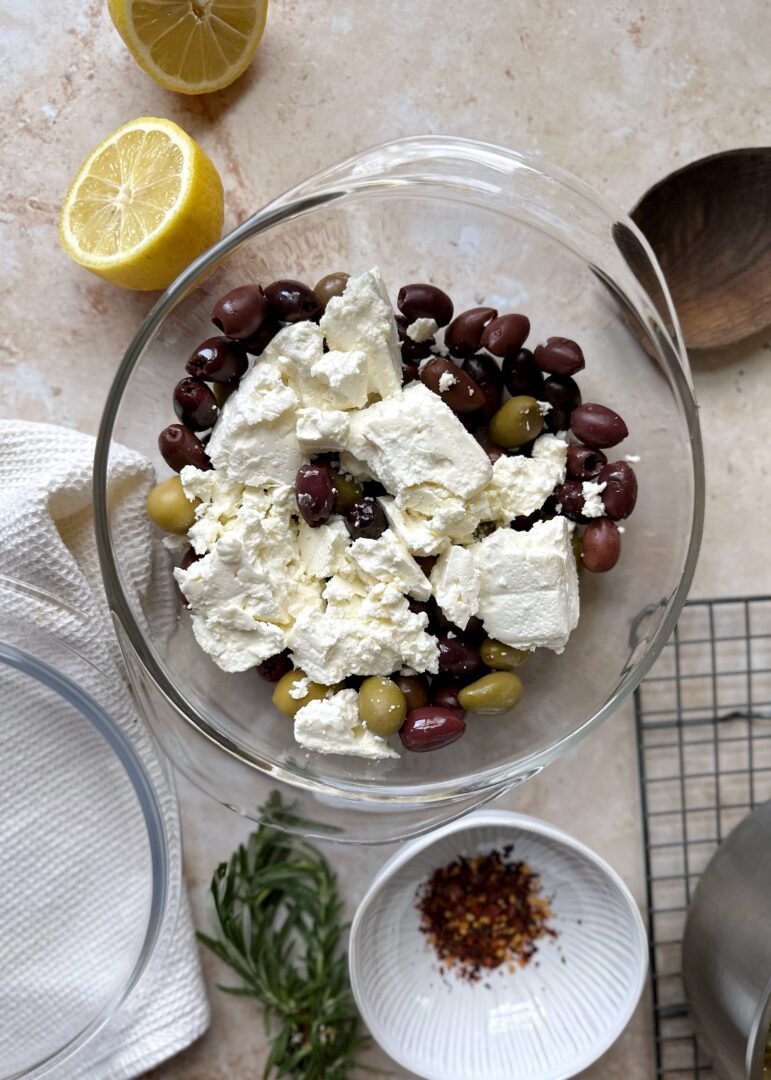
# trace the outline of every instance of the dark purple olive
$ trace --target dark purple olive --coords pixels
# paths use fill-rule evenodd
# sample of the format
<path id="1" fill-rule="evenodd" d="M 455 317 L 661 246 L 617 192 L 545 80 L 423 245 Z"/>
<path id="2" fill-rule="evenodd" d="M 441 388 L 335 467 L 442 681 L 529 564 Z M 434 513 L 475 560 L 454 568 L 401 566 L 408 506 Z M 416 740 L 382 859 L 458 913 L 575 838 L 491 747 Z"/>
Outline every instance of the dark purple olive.
<path id="1" fill-rule="evenodd" d="M 465 730 L 464 714 L 458 710 L 428 706 L 411 710 L 407 713 L 405 721 L 399 733 L 401 741 L 405 749 L 415 752 L 424 752 L 438 749 L 447 746 L 461 737 Z"/>
<path id="2" fill-rule="evenodd" d="M 419 318 L 433 318 L 440 327 L 446 326 L 452 319 L 454 310 L 452 300 L 444 291 L 432 285 L 424 283 L 416 283 L 403 286 L 399 291 L 397 298 L 397 306 L 400 312 L 411 322 Z"/>
<path id="3" fill-rule="evenodd" d="M 311 464 L 303 464 L 298 470 L 295 483 L 296 499 L 299 510 L 305 522 L 312 528 L 316 528 L 328 521 L 334 510 L 336 493 L 329 469 L 325 465 Z"/>
<path id="4" fill-rule="evenodd" d="M 415 380 L 419 379 L 419 369 L 418 364 L 413 361 L 403 361 L 402 366 L 402 385 L 407 385 Z"/>
<path id="5" fill-rule="evenodd" d="M 491 464 L 493 464 L 502 457 L 506 456 L 504 451 L 500 448 L 496 446 L 486 446 L 486 452 Z"/>
<path id="6" fill-rule="evenodd" d="M 384 511 L 379 503 L 365 498 L 353 504 L 347 512 L 344 519 L 346 527 L 351 538 L 355 540 L 360 538 L 377 539 L 387 530 L 388 524 Z"/>
<path id="7" fill-rule="evenodd" d="M 497 317 L 497 310 L 489 307 L 477 307 L 465 311 L 459 315 L 450 323 L 445 332 L 444 344 L 452 355 L 459 358 L 466 358 L 471 356 L 481 348 L 481 339 L 484 328 L 493 319 Z"/>
<path id="8" fill-rule="evenodd" d="M 412 597 L 407 597 L 408 606 L 410 611 L 415 614 L 425 614 L 430 621 L 432 613 L 428 601 L 420 601 Z"/>
<path id="9" fill-rule="evenodd" d="M 179 472 L 185 467 L 189 465 L 201 470 L 208 470 L 212 467 L 201 440 L 191 431 L 182 424 L 172 424 L 163 430 L 158 437 L 158 448 L 165 461 L 174 471 Z"/>
<path id="10" fill-rule="evenodd" d="M 247 369 L 248 361 L 245 348 L 242 344 L 224 337 L 212 337 L 200 344 L 192 354 L 186 364 L 186 371 L 191 375 L 208 381 L 227 384 L 234 382 L 241 378 Z"/>
<path id="11" fill-rule="evenodd" d="M 543 380 L 543 376 L 530 350 L 523 348 L 510 356 L 504 357 L 501 370 L 504 384 L 511 396 L 531 396 L 539 399 Z"/>
<path id="12" fill-rule="evenodd" d="M 472 356 L 465 360 L 462 368 L 481 390 L 484 395 L 485 401 L 481 409 L 485 421 L 489 420 L 500 407 L 503 393 L 503 379 L 501 369 L 493 358 L 484 354 Z"/>
<path id="13" fill-rule="evenodd" d="M 287 651 L 283 651 L 268 658 L 258 665 L 256 669 L 261 678 L 271 683 L 276 683 L 286 674 L 294 668 L 291 660 Z"/>
<path id="14" fill-rule="evenodd" d="M 420 370 L 420 379 L 430 390 L 439 395 L 444 403 L 457 414 L 472 413 L 482 408 L 485 402 L 485 394 L 468 374 L 451 361 L 442 357 L 436 356 L 427 362 Z"/>
<path id="15" fill-rule="evenodd" d="M 526 316 L 519 314 L 504 314 L 492 319 L 486 326 L 481 337 L 481 345 L 494 355 L 501 357 L 512 356 L 516 354 L 522 346 L 530 331 L 530 322 Z"/>
<path id="16" fill-rule="evenodd" d="M 635 472 L 626 461 L 615 461 L 604 466 L 599 473 L 596 481 L 607 484 L 605 490 L 601 493 L 601 497 L 607 517 L 614 521 L 624 520 L 633 512 L 636 504 L 638 488 Z"/>
<path id="17" fill-rule="evenodd" d="M 542 519 L 543 509 L 538 509 L 527 515 L 522 515 L 513 519 L 510 527 L 515 531 L 519 532 L 528 530 L 538 521 Z"/>
<path id="18" fill-rule="evenodd" d="M 428 706 L 430 701 L 428 680 L 422 675 L 407 676 L 396 673 L 392 676 L 392 680 L 405 696 L 408 711 Z"/>
<path id="19" fill-rule="evenodd" d="M 438 560 L 438 556 L 414 556 L 415 560 L 418 564 L 426 577 L 429 577 Z"/>
<path id="20" fill-rule="evenodd" d="M 550 337 L 544 345 L 538 345 L 534 351 L 534 357 L 540 368 L 550 374 L 564 376 L 571 376 L 586 367 L 582 350 L 576 342 L 562 337 Z"/>
<path id="21" fill-rule="evenodd" d="M 323 313 L 323 306 L 312 289 L 305 283 L 290 279 L 279 279 L 265 288 L 265 296 L 272 313 L 282 323 L 292 323 L 316 319 Z"/>
<path id="22" fill-rule="evenodd" d="M 439 657 L 439 669 L 440 673 L 468 680 L 472 678 L 480 672 L 483 666 L 479 652 L 475 647 L 458 637 L 448 635 L 438 639 Z"/>
<path id="23" fill-rule="evenodd" d="M 267 301 L 260 284 L 247 284 L 234 289 L 219 299 L 212 312 L 212 321 L 219 330 L 229 338 L 241 341 L 253 336 L 262 324 L 268 309 Z"/>
<path id="24" fill-rule="evenodd" d="M 396 322 L 398 334 L 401 345 L 401 354 L 403 363 L 420 361 L 430 356 L 432 346 L 436 343 L 433 337 L 422 342 L 417 342 L 408 336 L 406 331 L 411 321 L 401 315 L 396 315 Z"/>
<path id="25" fill-rule="evenodd" d="M 185 552 L 178 565 L 181 570 L 187 570 L 202 557 L 190 546 Z"/>
<path id="26" fill-rule="evenodd" d="M 588 520 L 583 514 L 584 500 L 583 487 L 581 481 L 570 480 L 555 489 L 554 494 L 557 504 L 561 508 L 560 512 L 566 517 L 575 522 L 584 523 Z"/>
<path id="27" fill-rule="evenodd" d="M 379 481 L 373 479 L 364 481 L 362 486 L 365 499 L 375 499 L 389 494 L 386 489 Z"/>
<path id="28" fill-rule="evenodd" d="M 571 428 L 578 439 L 592 449 L 603 449 L 615 446 L 628 436 L 628 429 L 622 418 L 612 410 L 600 404 L 586 403 L 576 408 L 571 416 Z"/>
<path id="29" fill-rule="evenodd" d="M 467 683 L 458 679 L 442 677 L 435 677 L 430 686 L 431 704 L 439 707 L 462 711 L 458 698 L 459 692 Z"/>
<path id="30" fill-rule="evenodd" d="M 618 529 L 613 521 L 606 517 L 591 520 L 585 529 L 582 538 L 582 561 L 587 570 L 594 572 L 607 572 L 615 566 L 620 556 L 621 546 L 621 538 Z"/>
<path id="31" fill-rule="evenodd" d="M 571 426 L 571 418 L 573 411 L 581 404 L 581 394 L 577 383 L 568 376 L 551 376 L 543 382 L 538 394 L 538 399 L 549 403 L 552 407 L 547 413 L 544 419 L 547 430 L 553 433 L 566 430 Z"/>
<path id="32" fill-rule="evenodd" d="M 256 333 L 251 337 L 242 343 L 247 352 L 253 355 L 259 356 L 280 330 L 282 325 L 269 313 Z"/>
<path id="33" fill-rule="evenodd" d="M 587 481 L 595 479 L 607 462 L 606 456 L 600 451 L 578 444 L 572 444 L 568 446 L 566 468 L 568 477 L 575 480 Z"/>
<path id="34" fill-rule="evenodd" d="M 218 411 L 216 400 L 210 388 L 202 381 L 195 378 L 190 377 L 182 379 L 176 386 L 173 395 L 174 410 L 179 420 L 192 431 L 202 431 L 210 429 L 217 419 Z"/>

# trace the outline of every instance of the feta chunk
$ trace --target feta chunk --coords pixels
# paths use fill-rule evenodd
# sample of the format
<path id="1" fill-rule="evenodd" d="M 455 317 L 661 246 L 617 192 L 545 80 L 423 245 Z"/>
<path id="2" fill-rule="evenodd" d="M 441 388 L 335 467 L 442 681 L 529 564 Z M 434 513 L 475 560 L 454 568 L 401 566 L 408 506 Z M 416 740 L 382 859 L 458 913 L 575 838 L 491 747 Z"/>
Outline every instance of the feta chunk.
<path id="1" fill-rule="evenodd" d="M 356 690 L 349 689 L 340 691 L 329 698 L 310 702 L 297 711 L 294 721 L 294 736 L 299 745 L 322 754 L 336 754 L 357 756 L 377 760 L 399 758 L 399 754 L 389 746 L 385 739 L 370 732 L 360 721 L 358 707 L 358 696 Z"/>
<path id="2" fill-rule="evenodd" d="M 310 369 L 314 379 L 324 388 L 322 397 L 332 407 L 343 409 L 361 408 L 366 405 L 368 397 L 369 375 L 369 367 L 366 353 L 358 348 L 347 352 L 336 350 L 330 350 L 314 362 Z"/>
<path id="3" fill-rule="evenodd" d="M 348 432 L 349 418 L 345 411 L 320 409 L 313 407 L 305 407 L 297 411 L 296 433 L 297 441 L 304 452 L 309 456 L 324 451 L 337 450 L 343 445 Z"/>
<path id="4" fill-rule="evenodd" d="M 591 481 L 586 481 L 582 483 L 582 492 L 584 500 L 582 512 L 583 516 L 589 518 L 601 517 L 605 515 L 605 508 L 601 495 L 607 486 L 605 482 L 599 483 Z"/>
<path id="5" fill-rule="evenodd" d="M 480 576 L 475 564 L 474 557 L 470 549 L 453 545 L 439 558 L 431 573 L 431 583 L 437 603 L 449 620 L 461 629 L 465 629 L 469 619 L 478 611 L 479 599 Z"/>
<path id="6" fill-rule="evenodd" d="M 422 343 L 429 340 L 434 337 L 439 328 L 437 322 L 432 318 L 421 317 L 414 320 L 406 329 L 406 335 L 412 340 L 417 343 Z"/>
<path id="7" fill-rule="evenodd" d="M 312 529 L 303 521 L 299 521 L 299 553 L 306 572 L 311 578 L 328 579 L 346 567 L 346 552 L 351 543 L 344 521 L 339 517 L 334 517 L 328 522 Z"/>
<path id="8" fill-rule="evenodd" d="M 357 567 L 359 574 L 365 581 L 374 583 L 379 582 L 393 584 L 401 593 L 410 595 L 419 600 L 427 600 L 431 594 L 431 585 L 403 542 L 391 529 L 387 529 L 378 539 L 359 538 L 353 542 L 348 553 L 350 559 Z"/>
<path id="9" fill-rule="evenodd" d="M 577 623 L 579 607 L 577 574 L 571 543 L 572 526 L 561 516 L 548 521 L 538 522 L 528 531 L 518 532 L 508 529 L 497 530 L 471 548 L 480 581 L 478 614 L 490 636 L 512 647 L 529 650 L 539 647 L 562 651 Z"/>
<path id="10" fill-rule="evenodd" d="M 432 521 L 419 513 L 400 509 L 391 496 L 383 496 L 378 499 L 383 509 L 390 527 L 413 555 L 428 556 L 437 554 L 448 546 L 449 539 L 432 530 Z"/>

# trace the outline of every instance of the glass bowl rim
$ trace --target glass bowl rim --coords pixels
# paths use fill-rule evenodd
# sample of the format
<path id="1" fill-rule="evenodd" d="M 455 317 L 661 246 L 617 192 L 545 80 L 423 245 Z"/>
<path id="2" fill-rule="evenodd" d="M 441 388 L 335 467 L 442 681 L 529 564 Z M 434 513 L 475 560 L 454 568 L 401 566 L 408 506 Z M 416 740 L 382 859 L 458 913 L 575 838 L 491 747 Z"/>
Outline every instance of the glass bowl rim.
<path id="1" fill-rule="evenodd" d="M 169 704 L 203 739 L 244 765 L 271 779 L 306 792 L 366 804 L 406 808 L 467 799 L 472 794 L 489 795 L 539 771 L 584 738 L 618 708 L 644 678 L 671 635 L 693 579 L 701 541 L 705 501 L 703 456 L 697 409 L 683 340 L 666 283 L 648 242 L 629 216 L 571 172 L 538 158 L 491 143 L 452 136 L 419 135 L 392 140 L 370 147 L 322 170 L 267 203 L 191 263 L 161 295 L 140 326 L 123 357 L 108 394 L 96 441 L 93 482 L 94 522 L 101 569 L 109 606 L 146 673 Z M 667 366 L 687 424 L 693 469 L 692 524 L 680 581 L 665 602 L 667 610 L 650 644 L 598 711 L 549 746 L 503 764 L 447 780 L 395 785 L 383 790 L 376 781 L 321 780 L 279 761 L 272 761 L 207 721 L 183 696 L 145 638 L 123 590 L 110 539 L 107 477 L 112 434 L 126 385 L 142 353 L 167 314 L 228 255 L 257 234 L 355 192 L 393 189 L 395 182 L 384 174 L 384 167 L 445 159 L 527 171 L 566 189 L 633 234 L 651 264 L 667 308 L 671 331 L 664 326 L 642 285 L 637 297 L 652 313 L 659 333 L 666 338 L 676 362 Z M 419 185 L 418 175 L 410 174 L 401 184 Z M 428 179 L 447 184 L 448 176 Z"/>

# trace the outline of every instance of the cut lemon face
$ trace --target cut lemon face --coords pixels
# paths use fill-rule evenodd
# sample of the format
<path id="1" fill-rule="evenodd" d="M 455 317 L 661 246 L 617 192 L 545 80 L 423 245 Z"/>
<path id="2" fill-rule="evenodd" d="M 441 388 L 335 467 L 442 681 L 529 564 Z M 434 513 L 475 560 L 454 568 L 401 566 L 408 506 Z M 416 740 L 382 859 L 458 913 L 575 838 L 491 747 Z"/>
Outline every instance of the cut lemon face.
<path id="1" fill-rule="evenodd" d="M 140 118 L 122 126 L 100 144 L 84 162 L 66 197 L 60 217 L 59 232 L 62 245 L 75 262 L 116 285 L 141 290 L 164 289 L 194 259 L 220 238 L 223 222 L 223 186 L 214 165 L 198 144 L 175 123 L 164 119 Z"/>
<path id="2" fill-rule="evenodd" d="M 167 89 L 187 94 L 201 94 L 224 88 L 240 76 L 251 62 L 264 30 L 268 0 L 109 0 L 109 10 L 114 24 L 137 63 L 157 82 Z"/>

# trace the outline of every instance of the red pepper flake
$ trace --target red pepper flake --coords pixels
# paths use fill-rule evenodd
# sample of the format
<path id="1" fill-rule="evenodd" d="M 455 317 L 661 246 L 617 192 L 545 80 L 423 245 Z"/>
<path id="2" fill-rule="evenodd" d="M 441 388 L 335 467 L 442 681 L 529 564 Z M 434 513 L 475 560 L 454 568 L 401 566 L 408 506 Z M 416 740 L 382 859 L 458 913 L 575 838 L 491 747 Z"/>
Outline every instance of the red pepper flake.
<path id="1" fill-rule="evenodd" d="M 421 928 L 444 966 L 470 982 L 478 982 L 484 972 L 505 965 L 510 973 L 526 965 L 537 951 L 536 941 L 545 936 L 554 938 L 558 935 L 547 923 L 553 915 L 547 899 L 541 895 L 540 878 L 523 861 L 509 861 L 513 846 L 508 844 L 501 852 L 494 850 L 485 856 L 463 857 L 435 871 L 418 892 L 417 907 L 421 914 Z"/>

